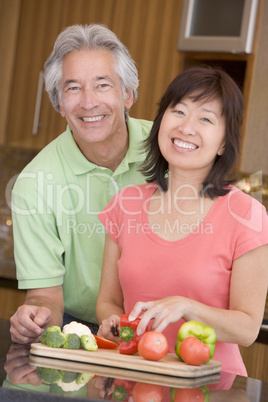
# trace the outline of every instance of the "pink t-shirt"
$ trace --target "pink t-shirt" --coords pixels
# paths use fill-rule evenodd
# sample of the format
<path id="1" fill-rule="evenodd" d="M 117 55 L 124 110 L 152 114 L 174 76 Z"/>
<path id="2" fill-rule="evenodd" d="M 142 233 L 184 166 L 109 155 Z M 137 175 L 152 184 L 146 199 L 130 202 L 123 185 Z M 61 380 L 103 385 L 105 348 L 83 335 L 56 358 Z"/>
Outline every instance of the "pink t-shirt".
<path id="1" fill-rule="evenodd" d="M 151 228 L 148 219 L 148 206 L 151 196 L 156 188 L 156 183 L 135 186 L 128 186 L 116 194 L 99 216 L 110 235 L 119 245 L 121 253 L 118 263 L 119 277 L 123 292 L 125 313 L 130 314 L 136 302 L 157 300 L 168 296 L 181 295 L 208 305 L 223 309 L 229 309 L 229 293 L 232 261 L 250 250 L 268 243 L 268 220 L 265 209 L 260 203 L 235 187 L 231 187 L 231 191 L 226 196 L 218 197 L 203 221 L 195 228 L 191 234 L 180 240 L 171 242 L 163 239 L 156 234 L 157 227 Z M 237 345 L 228 343 L 217 342 L 214 359 L 222 362 L 222 370 L 241 375 L 247 375 L 246 370 Z M 163 331 L 169 342 L 170 352 L 174 353 L 178 330 L 184 320 L 180 320 Z M 166 228 L 170 230 L 183 230 L 183 226 L 177 221 L 174 226 Z"/>

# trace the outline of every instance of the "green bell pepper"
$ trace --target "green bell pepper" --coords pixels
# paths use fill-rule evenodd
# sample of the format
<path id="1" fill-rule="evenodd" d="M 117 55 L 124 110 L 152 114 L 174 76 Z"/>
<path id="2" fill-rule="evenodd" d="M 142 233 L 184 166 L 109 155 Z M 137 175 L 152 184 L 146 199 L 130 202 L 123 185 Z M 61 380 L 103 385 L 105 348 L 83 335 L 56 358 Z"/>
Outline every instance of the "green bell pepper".
<path id="1" fill-rule="evenodd" d="M 195 337 L 208 346 L 210 352 L 209 361 L 213 357 L 215 350 L 216 335 L 215 331 L 211 326 L 205 325 L 203 323 L 193 320 L 186 322 L 180 327 L 178 334 L 178 339 L 175 345 L 175 351 L 177 356 L 183 361 L 180 354 L 180 346 L 183 340 L 188 337 L 193 336 Z"/>

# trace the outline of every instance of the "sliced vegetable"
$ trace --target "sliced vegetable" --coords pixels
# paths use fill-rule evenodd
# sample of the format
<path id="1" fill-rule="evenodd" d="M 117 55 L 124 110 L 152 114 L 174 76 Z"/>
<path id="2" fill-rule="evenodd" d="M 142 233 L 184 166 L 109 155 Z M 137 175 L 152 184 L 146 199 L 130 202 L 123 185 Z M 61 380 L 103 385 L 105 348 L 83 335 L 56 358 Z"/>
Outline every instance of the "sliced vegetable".
<path id="1" fill-rule="evenodd" d="M 99 348 L 110 349 L 114 349 L 118 347 L 119 346 L 118 344 L 114 342 L 98 336 L 96 335 L 94 335 L 95 338 L 98 346 Z"/>

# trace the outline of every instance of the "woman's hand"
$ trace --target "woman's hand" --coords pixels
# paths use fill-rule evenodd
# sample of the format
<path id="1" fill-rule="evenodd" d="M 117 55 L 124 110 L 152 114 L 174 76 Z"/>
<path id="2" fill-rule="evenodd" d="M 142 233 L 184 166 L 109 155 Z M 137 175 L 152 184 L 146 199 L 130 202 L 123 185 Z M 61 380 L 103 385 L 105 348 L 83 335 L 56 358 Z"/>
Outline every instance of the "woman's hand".
<path id="1" fill-rule="evenodd" d="M 107 318 L 108 319 L 103 320 L 99 327 L 99 329 L 97 335 L 101 337 L 105 338 L 114 342 L 119 343 L 119 339 L 120 321 L 120 316 L 114 314 Z M 115 331 L 117 328 L 117 334 L 116 331 Z"/>
<path id="2" fill-rule="evenodd" d="M 145 302 L 137 302 L 129 316 L 129 321 L 135 320 L 139 316 L 142 311 L 146 312 L 140 317 L 141 319 L 137 329 L 137 334 L 140 335 L 144 332 L 147 325 L 149 324 L 150 320 L 154 319 L 151 329 L 155 331 L 162 332 L 170 323 L 174 323 L 181 319 L 185 313 L 187 308 L 187 299 L 179 296 L 174 296 L 168 297 L 155 301 Z"/>

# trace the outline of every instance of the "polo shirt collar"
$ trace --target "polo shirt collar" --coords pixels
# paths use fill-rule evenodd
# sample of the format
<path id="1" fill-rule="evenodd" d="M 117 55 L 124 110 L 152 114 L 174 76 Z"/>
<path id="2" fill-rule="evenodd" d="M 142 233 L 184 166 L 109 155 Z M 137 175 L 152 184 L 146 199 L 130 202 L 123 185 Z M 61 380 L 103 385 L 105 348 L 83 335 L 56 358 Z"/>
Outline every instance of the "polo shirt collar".
<path id="1" fill-rule="evenodd" d="M 83 174 L 91 171 L 98 166 L 90 162 L 82 153 L 74 140 L 72 133 L 68 125 L 67 126 L 66 130 L 63 134 L 60 139 L 60 145 L 64 156 L 69 166 L 75 175 Z"/>
<path id="2" fill-rule="evenodd" d="M 71 169 L 75 175 L 85 174 L 95 169 L 101 170 L 105 170 L 106 168 L 97 165 L 89 161 L 82 153 L 74 140 L 72 133 L 68 125 L 67 126 L 66 131 L 61 137 L 60 145 L 62 149 L 63 154 L 67 161 Z M 128 166 L 130 163 L 141 162 L 144 160 L 144 155 L 141 150 L 143 138 L 142 128 L 138 120 L 129 117 L 127 122 L 129 137 L 129 147 L 125 157 L 114 173 L 117 174 L 122 173 L 127 170 L 129 170 Z"/>

